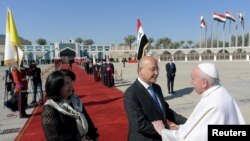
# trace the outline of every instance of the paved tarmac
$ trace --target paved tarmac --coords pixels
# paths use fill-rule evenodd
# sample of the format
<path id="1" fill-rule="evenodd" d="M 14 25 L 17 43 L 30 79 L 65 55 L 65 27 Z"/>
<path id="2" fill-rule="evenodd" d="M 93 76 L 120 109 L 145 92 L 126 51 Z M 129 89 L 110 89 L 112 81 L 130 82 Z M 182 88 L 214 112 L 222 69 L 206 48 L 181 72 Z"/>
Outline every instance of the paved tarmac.
<path id="1" fill-rule="evenodd" d="M 194 66 L 200 62 L 195 61 L 193 62 L 175 62 L 176 64 L 177 70 L 174 89 L 176 93 L 174 94 L 168 94 L 167 91 L 166 77 L 165 64 L 168 62 L 159 62 L 160 69 L 160 73 L 157 82 L 162 88 L 166 101 L 170 104 L 171 108 L 183 115 L 187 117 L 190 115 L 195 106 L 199 102 L 200 96 L 196 94 L 190 82 L 191 78 L 190 77 L 191 71 Z M 217 66 L 220 72 L 221 84 L 225 86 L 232 95 L 235 98 L 239 105 L 244 117 L 247 124 L 250 124 L 250 115 L 249 111 L 250 105 L 250 96 L 249 92 L 250 88 L 250 61 L 218 61 L 214 62 Z M 9 69 L 6 67 L 0 67 L 0 79 L 1 77 L 0 86 L 0 141 L 13 141 L 18 134 L 20 130 L 24 125 L 27 119 L 20 119 L 17 111 L 14 113 L 9 110 L 3 106 L 4 98 L 4 89 L 5 85 L 3 78 L 6 69 Z M 124 91 L 133 83 L 137 76 L 136 70 L 137 64 L 132 64 L 126 63 L 125 69 L 122 63 L 114 63 L 115 69 L 117 73 L 115 74 L 116 79 L 115 83 L 115 87 Z M 29 108 L 26 110 L 28 114 L 32 113 L 33 107 L 29 104 Z M 39 65 L 43 70 L 52 66 L 48 65 Z M 28 100 L 30 103 L 32 99 L 32 90 L 29 90 L 30 92 Z M 53 69 L 47 69 L 48 70 L 46 74 L 50 73 Z M 45 75 L 43 83 L 45 82 Z"/>
<path id="2" fill-rule="evenodd" d="M 161 87 L 165 97 L 165 100 L 169 103 L 171 108 L 175 110 L 179 113 L 187 117 L 189 116 L 200 99 L 200 97 L 193 89 L 191 82 L 191 72 L 192 68 L 200 62 L 195 61 L 193 62 L 175 62 L 176 64 L 177 70 L 174 89 L 176 93 L 174 94 L 168 94 L 167 87 L 167 83 L 166 72 L 165 67 L 166 61 L 159 62 L 160 69 L 160 73 L 158 77 L 157 82 Z M 218 61 L 216 62 L 211 62 L 216 64 L 220 72 L 220 79 L 221 83 L 231 94 L 235 98 L 239 105 L 244 117 L 247 124 L 250 124 L 250 116 L 249 112 L 250 104 L 250 93 L 249 95 L 250 87 L 250 61 Z M 118 80 L 116 83 L 116 87 L 124 91 L 129 85 L 133 83 L 137 76 L 136 71 L 136 64 L 129 64 L 127 63 L 125 68 L 122 67 L 122 64 L 115 65 L 118 71 L 122 70 L 124 80 L 119 82 Z"/>
<path id="3" fill-rule="evenodd" d="M 10 68 L 6 67 L 0 67 L 0 111 L 0 141 L 13 141 L 16 137 L 21 129 L 25 124 L 27 120 L 27 118 L 19 118 L 19 114 L 17 110 L 17 112 L 13 112 L 4 106 L 4 102 L 5 84 L 5 80 L 4 78 L 5 74 L 5 70 L 7 70 Z M 31 114 L 34 108 L 34 105 L 30 104 L 33 99 L 33 91 L 31 87 L 31 83 L 29 81 L 29 88 L 28 93 L 29 91 L 28 98 L 28 104 L 29 104 L 26 110 L 27 115 L 28 114 Z M 43 86 L 44 86 L 45 81 L 46 77 L 49 73 L 53 71 L 52 65 L 40 65 L 37 67 L 40 67 L 43 74 L 42 76 Z M 38 102 L 38 98 L 37 96 L 37 100 Z M 7 97 L 10 98 L 10 96 Z M 33 141 L 32 138 L 31 141 Z"/>

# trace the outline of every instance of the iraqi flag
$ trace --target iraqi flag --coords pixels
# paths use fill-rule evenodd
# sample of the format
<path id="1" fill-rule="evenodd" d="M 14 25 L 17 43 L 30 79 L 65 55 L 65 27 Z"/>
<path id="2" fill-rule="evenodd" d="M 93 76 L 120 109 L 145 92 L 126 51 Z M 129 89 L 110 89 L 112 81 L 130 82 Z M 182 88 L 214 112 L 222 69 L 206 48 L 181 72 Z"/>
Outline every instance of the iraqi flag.
<path id="1" fill-rule="evenodd" d="M 5 45 L 4 60 L 4 64 L 10 67 L 19 67 L 22 61 L 23 57 L 24 54 L 22 49 L 21 48 L 21 42 L 19 38 L 12 13 L 10 9 L 7 9 L 6 28 Z"/>
<path id="2" fill-rule="evenodd" d="M 225 15 L 226 19 L 230 20 L 231 21 L 235 22 L 236 20 L 233 16 L 233 15 L 228 12 L 226 12 Z"/>
<path id="3" fill-rule="evenodd" d="M 138 49 L 137 56 L 137 60 L 140 60 L 143 56 L 147 55 L 147 53 L 149 50 L 149 43 L 147 38 L 146 35 L 145 35 L 141 25 L 141 23 L 139 19 L 137 19 L 137 43 Z"/>
<path id="4" fill-rule="evenodd" d="M 203 16 L 201 16 L 200 19 L 200 28 L 205 28 L 206 27 L 206 23 Z"/>
<path id="5" fill-rule="evenodd" d="M 225 23 L 226 21 L 226 16 L 215 12 L 213 14 L 213 19 L 219 22 L 221 22 Z"/>

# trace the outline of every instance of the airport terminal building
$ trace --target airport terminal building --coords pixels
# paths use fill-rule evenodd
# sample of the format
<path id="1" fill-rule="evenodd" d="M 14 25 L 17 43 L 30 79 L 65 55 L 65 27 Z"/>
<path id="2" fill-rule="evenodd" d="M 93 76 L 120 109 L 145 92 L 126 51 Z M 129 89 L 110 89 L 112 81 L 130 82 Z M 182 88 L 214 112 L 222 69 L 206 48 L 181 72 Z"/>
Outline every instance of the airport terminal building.
<path id="1" fill-rule="evenodd" d="M 105 59 L 106 56 L 117 62 L 121 62 L 124 57 L 127 60 L 135 59 L 137 55 L 137 49 L 134 45 L 130 50 L 129 46 L 109 45 L 95 45 L 87 46 L 82 44 L 76 43 L 54 43 L 54 45 L 23 45 L 22 47 L 25 53 L 25 56 L 24 60 L 29 61 L 35 60 L 38 61 L 44 61 L 56 59 L 60 59 L 66 63 L 70 58 L 79 59 L 90 58 L 94 57 L 97 59 Z M 250 57 L 249 58 L 250 52 L 250 46 L 246 47 L 228 47 L 224 48 L 220 47 L 216 48 L 196 48 L 174 49 L 151 49 L 150 52 L 153 56 L 159 60 L 168 60 L 169 57 L 172 57 L 176 61 L 197 61 L 208 60 L 212 61 L 227 60 L 231 61 L 238 60 L 242 60 L 249 61 Z M 0 60 L 2 61 L 4 57 L 4 45 L 0 45 Z"/>

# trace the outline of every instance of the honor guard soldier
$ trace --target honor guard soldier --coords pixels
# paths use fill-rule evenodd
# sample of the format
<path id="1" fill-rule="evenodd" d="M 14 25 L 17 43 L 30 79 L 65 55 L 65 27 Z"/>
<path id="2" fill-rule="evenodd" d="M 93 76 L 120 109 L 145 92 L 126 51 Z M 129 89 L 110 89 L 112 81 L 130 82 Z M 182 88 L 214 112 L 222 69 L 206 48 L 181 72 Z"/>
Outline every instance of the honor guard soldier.
<path id="1" fill-rule="evenodd" d="M 42 101 L 43 99 L 42 81 L 41 78 L 41 69 L 38 67 L 37 66 L 35 62 L 32 62 L 31 66 L 30 64 L 30 74 L 32 82 L 33 94 L 33 99 L 31 103 L 32 104 L 37 104 L 36 98 L 37 96 L 38 90 L 39 88 L 40 98 L 39 96 L 39 101 Z"/>
<path id="2" fill-rule="evenodd" d="M 21 102 L 25 103 L 23 104 L 24 106 L 24 108 L 28 106 L 27 101 L 28 103 L 28 74 L 29 68 L 24 67 L 22 63 L 20 67 L 21 77 L 21 82 L 23 87 L 22 88 L 21 94 L 22 93 L 24 94 L 22 94 L 24 98 L 25 99 Z"/>
<path id="3" fill-rule="evenodd" d="M 25 68 L 22 67 L 21 66 L 19 71 L 17 67 L 13 67 L 11 72 L 12 74 L 15 85 L 14 94 L 7 102 L 6 100 L 5 106 L 9 108 L 13 111 L 16 111 L 18 108 L 20 118 L 25 118 L 30 116 L 25 113 L 25 107 L 27 104 L 27 96 L 28 82 L 26 78 L 26 72 Z"/>

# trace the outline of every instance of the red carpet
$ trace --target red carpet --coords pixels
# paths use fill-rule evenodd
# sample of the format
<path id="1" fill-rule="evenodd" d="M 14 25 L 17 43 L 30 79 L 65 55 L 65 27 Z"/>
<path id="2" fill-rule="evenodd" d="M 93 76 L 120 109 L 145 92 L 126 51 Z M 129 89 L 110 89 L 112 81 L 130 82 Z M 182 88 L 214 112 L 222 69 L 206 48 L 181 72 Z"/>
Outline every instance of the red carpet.
<path id="1" fill-rule="evenodd" d="M 119 90 L 114 87 L 109 88 L 105 86 L 100 82 L 95 82 L 92 75 L 88 75 L 83 69 L 73 64 L 73 70 L 77 77 L 74 89 L 75 91 L 81 98 L 84 103 L 86 109 L 93 121 L 95 125 L 98 129 L 100 136 L 98 141 L 123 141 L 127 140 L 128 124 L 127 118 L 125 114 L 123 103 L 123 92 Z M 43 131 L 41 123 L 41 117 L 42 105 L 35 108 L 33 112 L 33 116 L 27 121 L 25 125 L 16 138 L 15 141 L 25 141 L 30 140 L 41 141 L 45 141 L 45 137 Z M 68 64 L 64 64 L 61 68 L 68 68 Z"/>

